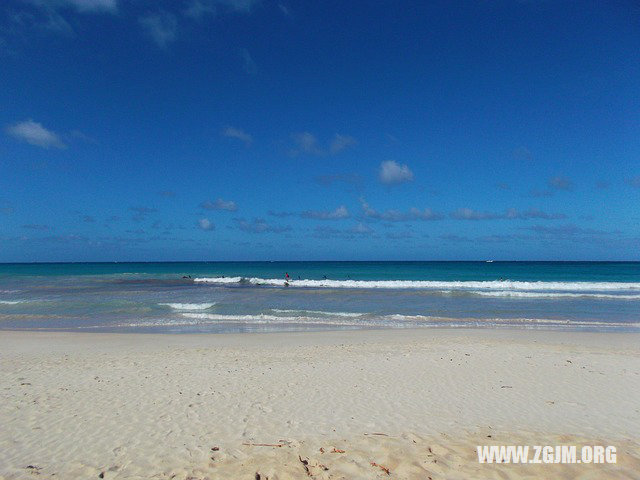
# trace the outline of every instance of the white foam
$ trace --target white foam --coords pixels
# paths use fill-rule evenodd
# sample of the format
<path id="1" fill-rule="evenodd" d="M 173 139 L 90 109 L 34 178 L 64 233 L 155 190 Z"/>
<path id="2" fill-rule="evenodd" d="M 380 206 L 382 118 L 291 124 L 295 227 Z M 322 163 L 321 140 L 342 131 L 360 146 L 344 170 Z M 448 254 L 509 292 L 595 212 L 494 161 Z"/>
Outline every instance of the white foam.
<path id="1" fill-rule="evenodd" d="M 205 310 L 210 308 L 214 306 L 216 302 L 210 303 L 160 303 L 159 305 L 165 306 L 169 306 L 171 308 L 175 310 L 182 311 Z"/>
<path id="2" fill-rule="evenodd" d="M 529 328 L 542 327 L 551 328 L 555 327 L 564 328 L 586 327 L 597 328 L 640 328 L 640 323 L 608 322 L 593 320 L 578 320 L 531 318 L 455 318 L 437 317 L 422 315 L 410 315 L 394 314 L 378 316 L 368 315 L 358 319 L 339 317 L 287 316 L 280 316 L 265 314 L 242 314 L 181 313 L 181 319 L 168 319 L 128 323 L 116 325 L 122 327 L 167 326 L 191 326 L 232 323 L 250 325 L 317 325 L 351 327 L 432 327 L 436 326 L 447 327 L 522 327 Z"/>
<path id="3" fill-rule="evenodd" d="M 228 322 L 272 323 L 323 323 L 327 322 L 327 318 L 321 318 L 305 316 L 281 316 L 262 314 L 233 315 L 200 313 L 183 313 L 182 316 L 187 318 Z"/>
<path id="4" fill-rule="evenodd" d="M 301 279 L 288 281 L 289 287 L 372 289 L 405 289 L 454 290 L 473 291 L 477 290 L 524 291 L 594 292 L 605 291 L 635 291 L 640 290 L 640 283 L 628 282 L 550 282 L 538 281 L 534 282 L 516 281 L 431 281 L 397 280 L 322 280 Z M 284 279 L 270 279 L 254 277 L 249 278 L 239 277 L 201 277 L 194 279 L 194 282 L 217 284 L 229 284 L 246 283 L 254 285 L 279 286 L 284 286 Z"/>
<path id="5" fill-rule="evenodd" d="M 271 309 L 271 311 L 279 313 L 290 313 L 324 315 L 328 316 L 349 317 L 360 317 L 366 314 L 363 313 L 347 312 L 332 312 L 326 311 L 306 310 L 284 309 Z"/>
<path id="6" fill-rule="evenodd" d="M 0 304 L 13 305 L 17 304 L 26 303 L 29 301 L 27 300 L 0 300 Z"/>
<path id="7" fill-rule="evenodd" d="M 469 293 L 483 296 L 500 297 L 535 298 L 599 298 L 608 299 L 631 300 L 640 300 L 640 295 L 626 294 L 615 294 L 593 293 L 568 293 L 546 292 L 509 291 L 473 291 Z"/>

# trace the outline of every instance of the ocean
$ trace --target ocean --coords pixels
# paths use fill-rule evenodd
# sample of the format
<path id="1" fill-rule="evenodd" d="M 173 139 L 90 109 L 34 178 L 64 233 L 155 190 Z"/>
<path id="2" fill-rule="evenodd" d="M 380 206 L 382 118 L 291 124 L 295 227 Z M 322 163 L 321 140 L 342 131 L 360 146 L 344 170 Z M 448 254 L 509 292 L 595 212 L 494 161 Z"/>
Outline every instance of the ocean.
<path id="1" fill-rule="evenodd" d="M 108 332 L 200 333 L 258 332 L 374 328 L 445 327 L 548 329 L 640 332 L 640 262 L 205 262 L 0 264 L 0 329 L 50 330 Z"/>

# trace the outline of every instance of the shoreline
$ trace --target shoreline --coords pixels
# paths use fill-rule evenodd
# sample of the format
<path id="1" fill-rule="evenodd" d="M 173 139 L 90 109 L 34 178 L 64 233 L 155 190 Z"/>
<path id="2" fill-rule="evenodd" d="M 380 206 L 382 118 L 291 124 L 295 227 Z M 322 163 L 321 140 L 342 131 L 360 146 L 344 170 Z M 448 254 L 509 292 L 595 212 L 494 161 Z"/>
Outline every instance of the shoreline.
<path id="1" fill-rule="evenodd" d="M 476 479 L 499 475 L 517 479 L 537 470 L 554 475 L 606 472 L 601 478 L 629 478 L 629 472 L 640 470 L 640 408 L 636 405 L 640 383 L 640 347 L 634 334 L 500 329 L 451 329 L 439 328 L 221 334 L 181 334 L 0 331 L 0 420 L 5 427 L 0 434 L 0 479 L 32 478 L 26 466 L 37 466 L 40 478 L 96 478 L 104 472 L 103 478 L 257 478 L 282 479 L 307 477 L 299 458 L 305 459 L 317 478 L 387 478 L 385 471 L 372 469 L 371 461 L 384 466 L 399 478 L 441 478 L 459 469 Z M 474 446 L 489 441 L 499 444 L 613 444 L 620 448 L 618 465 L 488 466 L 478 464 Z M 430 447 L 438 462 L 426 459 Z M 342 454 L 329 454 L 331 448 L 346 451 Z"/>

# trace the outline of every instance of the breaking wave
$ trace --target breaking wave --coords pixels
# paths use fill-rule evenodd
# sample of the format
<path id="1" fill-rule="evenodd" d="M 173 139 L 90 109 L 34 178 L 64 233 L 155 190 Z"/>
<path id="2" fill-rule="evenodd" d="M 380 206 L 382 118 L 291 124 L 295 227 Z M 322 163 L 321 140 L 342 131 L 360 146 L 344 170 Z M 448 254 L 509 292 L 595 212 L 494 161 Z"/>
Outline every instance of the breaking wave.
<path id="1" fill-rule="evenodd" d="M 303 279 L 288 281 L 286 286 L 296 288 L 370 289 L 408 289 L 429 291 L 441 294 L 463 294 L 498 297 L 545 298 L 578 298 L 585 297 L 624 300 L 640 300 L 640 283 L 624 282 L 592 282 L 522 281 L 441 281 L 419 280 L 321 280 Z M 195 278 L 194 282 L 200 283 L 224 285 L 247 285 L 280 287 L 285 286 L 285 282 L 281 279 L 250 277 L 203 277 Z"/>
<path id="2" fill-rule="evenodd" d="M 161 303 L 158 305 L 167 306 L 174 310 L 181 311 L 191 311 L 206 310 L 213 307 L 217 302 L 212 302 L 210 303 Z"/>

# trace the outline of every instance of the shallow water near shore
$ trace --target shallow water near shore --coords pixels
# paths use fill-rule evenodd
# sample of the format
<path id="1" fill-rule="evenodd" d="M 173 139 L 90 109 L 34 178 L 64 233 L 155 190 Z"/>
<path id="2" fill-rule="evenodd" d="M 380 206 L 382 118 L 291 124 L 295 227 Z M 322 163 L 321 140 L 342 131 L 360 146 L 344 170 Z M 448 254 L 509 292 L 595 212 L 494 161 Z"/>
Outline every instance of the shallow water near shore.
<path id="1" fill-rule="evenodd" d="M 640 331 L 640 262 L 241 262 L 10 264 L 0 265 L 0 329 L 26 329 L 181 333 L 211 332 L 216 333 L 370 328 L 455 327 L 566 329 L 609 331 Z"/>

